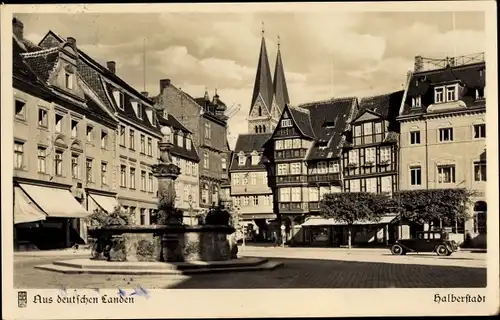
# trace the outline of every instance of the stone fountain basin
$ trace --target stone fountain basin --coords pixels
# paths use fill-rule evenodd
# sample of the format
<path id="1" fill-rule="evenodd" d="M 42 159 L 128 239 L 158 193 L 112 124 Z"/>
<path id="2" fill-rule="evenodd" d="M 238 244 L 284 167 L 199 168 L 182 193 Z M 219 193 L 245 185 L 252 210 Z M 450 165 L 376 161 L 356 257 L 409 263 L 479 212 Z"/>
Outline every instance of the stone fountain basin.
<path id="1" fill-rule="evenodd" d="M 237 252 L 237 246 L 228 240 L 227 235 L 234 232 L 234 228 L 227 225 L 199 225 L 195 226 L 177 225 L 134 225 L 130 226 L 110 226 L 89 228 L 88 235 L 95 240 L 92 249 L 91 258 L 98 260 L 121 261 L 143 261 L 147 262 L 160 261 L 222 261 L 236 258 Z M 108 251 L 107 255 L 102 251 Z"/>

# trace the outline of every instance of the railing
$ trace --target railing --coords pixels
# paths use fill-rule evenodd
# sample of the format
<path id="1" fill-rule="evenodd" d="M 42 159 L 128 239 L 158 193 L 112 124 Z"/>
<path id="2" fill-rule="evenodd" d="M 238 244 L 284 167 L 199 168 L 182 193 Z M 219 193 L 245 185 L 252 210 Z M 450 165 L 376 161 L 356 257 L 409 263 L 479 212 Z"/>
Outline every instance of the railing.
<path id="1" fill-rule="evenodd" d="M 312 175 L 308 176 L 308 182 L 330 182 L 341 181 L 341 178 L 340 173 L 330 173 L 328 174 L 320 174 Z"/>
<path id="2" fill-rule="evenodd" d="M 290 211 L 302 211 L 303 207 L 303 203 L 301 202 L 281 202 L 280 201 L 279 206 L 280 211 L 285 211 L 283 212 Z"/>

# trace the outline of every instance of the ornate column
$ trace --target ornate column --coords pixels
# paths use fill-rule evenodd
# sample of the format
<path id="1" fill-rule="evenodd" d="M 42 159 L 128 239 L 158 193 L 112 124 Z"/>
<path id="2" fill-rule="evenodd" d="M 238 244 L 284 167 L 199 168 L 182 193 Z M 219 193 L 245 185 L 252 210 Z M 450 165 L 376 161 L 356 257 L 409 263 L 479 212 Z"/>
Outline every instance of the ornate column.
<path id="1" fill-rule="evenodd" d="M 175 208 L 175 200 L 176 196 L 174 183 L 180 173 L 180 169 L 172 161 L 170 150 L 173 146 L 173 141 L 172 130 L 168 127 L 162 127 L 161 131 L 163 135 L 162 141 L 158 143 L 160 154 L 160 162 L 153 166 L 153 173 L 158 181 L 158 219 L 157 223 L 160 225 L 173 225 L 182 226 L 182 211 Z M 161 250 L 159 260 L 168 262 L 183 261 L 183 257 L 181 243 L 179 236 L 184 235 L 177 233 L 163 233 L 161 237 Z"/>

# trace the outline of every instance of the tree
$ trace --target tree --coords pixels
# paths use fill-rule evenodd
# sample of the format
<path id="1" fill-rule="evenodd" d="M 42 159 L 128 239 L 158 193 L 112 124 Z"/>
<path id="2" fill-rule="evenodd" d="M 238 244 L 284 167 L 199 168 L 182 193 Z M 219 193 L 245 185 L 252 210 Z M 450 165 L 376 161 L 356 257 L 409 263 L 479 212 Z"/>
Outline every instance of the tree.
<path id="1" fill-rule="evenodd" d="M 394 199 L 399 207 L 400 217 L 415 223 L 422 224 L 427 223 L 431 224 L 434 220 L 439 220 L 448 225 L 454 222 L 460 222 L 470 219 L 470 214 L 467 209 L 470 204 L 475 192 L 464 188 L 450 188 L 446 189 L 435 189 L 411 190 L 400 191 L 394 194 Z"/>
<path id="2" fill-rule="evenodd" d="M 114 211 L 109 213 L 101 209 L 96 209 L 87 219 L 88 225 L 92 227 L 100 227 L 122 225 L 128 225 L 131 219 L 130 214 L 121 207 L 119 206 L 114 208 Z"/>
<path id="3" fill-rule="evenodd" d="M 380 221 L 383 215 L 387 213 L 388 209 L 392 204 L 390 197 L 384 194 L 369 193 L 363 192 L 350 192 L 346 193 L 335 193 L 325 194 L 320 202 L 320 214 L 326 218 L 332 218 L 348 225 L 348 247 L 351 248 L 351 240 L 352 226 L 357 222 L 365 221 L 376 222 Z"/>

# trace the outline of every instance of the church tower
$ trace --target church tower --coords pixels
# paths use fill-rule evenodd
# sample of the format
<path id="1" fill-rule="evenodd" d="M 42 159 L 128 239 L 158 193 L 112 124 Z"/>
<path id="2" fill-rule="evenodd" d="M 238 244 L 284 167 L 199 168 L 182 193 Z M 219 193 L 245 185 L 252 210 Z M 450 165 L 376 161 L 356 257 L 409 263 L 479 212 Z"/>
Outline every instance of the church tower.
<path id="1" fill-rule="evenodd" d="M 280 40 L 278 35 L 278 46 L 273 83 L 273 90 L 274 96 L 271 113 L 273 120 L 274 118 L 277 122 L 285 106 L 286 105 L 290 104 L 290 101 L 286 82 L 283 64 L 281 56 L 280 45 Z"/>
<path id="2" fill-rule="evenodd" d="M 273 84 L 272 80 L 265 41 L 264 34 L 264 30 L 262 30 L 262 38 L 257 70 L 250 109 L 248 119 L 248 133 L 270 133 L 274 129 L 275 121 L 272 117 L 272 111 L 274 96 Z"/>

